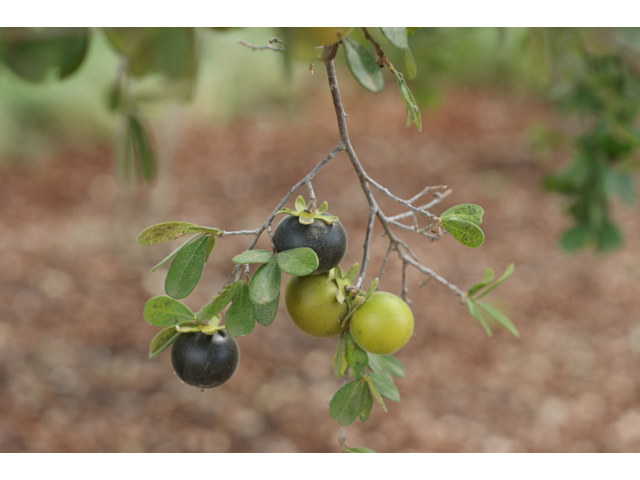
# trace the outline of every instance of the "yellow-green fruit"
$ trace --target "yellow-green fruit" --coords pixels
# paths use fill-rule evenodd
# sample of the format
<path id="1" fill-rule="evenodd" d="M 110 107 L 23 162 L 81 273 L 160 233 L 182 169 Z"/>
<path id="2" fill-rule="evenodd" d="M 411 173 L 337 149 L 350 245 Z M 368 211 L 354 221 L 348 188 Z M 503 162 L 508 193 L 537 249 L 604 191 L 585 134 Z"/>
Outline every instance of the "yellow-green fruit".
<path id="1" fill-rule="evenodd" d="M 298 277 L 294 276 L 290 277 L 285 288 L 285 305 L 289 315 L 298 328 L 309 335 L 317 337 L 329 337 L 337 335 L 343 331 L 341 324 L 347 313 L 347 303 L 340 303 L 335 299 L 338 288 L 334 279 L 333 270 L 330 271 L 322 274 Z"/>
<path id="2" fill-rule="evenodd" d="M 362 306 L 355 311 L 350 321 L 350 331 L 357 344 L 366 351 L 374 354 L 383 355 L 391 354 L 405 345 L 413 333 L 414 321 L 412 313 L 408 305 L 400 298 L 388 292 L 375 292 Z"/>

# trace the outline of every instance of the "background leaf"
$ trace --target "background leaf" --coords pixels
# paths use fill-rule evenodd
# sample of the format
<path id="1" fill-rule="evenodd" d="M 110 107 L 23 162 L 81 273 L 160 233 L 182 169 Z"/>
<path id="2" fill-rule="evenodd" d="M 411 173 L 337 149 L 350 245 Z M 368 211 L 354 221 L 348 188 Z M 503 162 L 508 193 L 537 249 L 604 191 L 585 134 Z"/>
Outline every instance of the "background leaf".
<path id="1" fill-rule="evenodd" d="M 451 217 L 444 219 L 441 218 L 441 224 L 457 241 L 466 246 L 472 248 L 478 248 L 484 243 L 484 233 L 478 226 L 471 222 L 465 220 L 461 220 Z"/>
<path id="2" fill-rule="evenodd" d="M 421 118 L 419 108 L 401 72 L 393 71 L 396 77 L 403 102 L 405 104 L 407 119 L 406 126 L 408 127 L 414 122 L 418 131 L 422 130 Z"/>
<path id="3" fill-rule="evenodd" d="M 140 233 L 137 239 L 137 242 L 142 245 L 154 245 L 167 242 L 176 239 L 183 237 L 188 232 L 188 227 L 194 225 L 194 224 L 187 222 L 181 222 L 176 221 L 172 222 L 166 222 L 154 225 L 147 228 Z"/>
<path id="4" fill-rule="evenodd" d="M 263 265 L 256 270 L 251 280 L 250 295 L 251 302 L 256 305 L 265 305 L 270 303 L 279 295 L 281 283 L 281 272 L 277 265 L 277 256 L 272 256 L 268 263 Z"/>
<path id="5" fill-rule="evenodd" d="M 145 321 L 151 325 L 159 327 L 165 327 L 174 326 L 182 322 L 196 319 L 195 314 L 186 306 L 180 302 L 172 298 L 165 296 L 157 296 L 148 300 L 144 308 L 143 314 Z"/>
<path id="6" fill-rule="evenodd" d="M 156 156 L 152 144 L 148 130 L 143 124 L 138 114 L 129 114 L 127 117 L 127 142 L 132 154 L 135 165 L 140 176 L 144 181 L 148 181 L 154 178 L 156 171 Z"/>
<path id="7" fill-rule="evenodd" d="M 187 296 L 192 292 L 199 280 L 204 267 L 207 241 L 207 237 L 203 236 L 181 249 L 175 257 L 167 274 L 165 282 L 165 292 L 173 298 L 183 298 Z"/>
<path id="8" fill-rule="evenodd" d="M 149 357 L 152 358 L 156 356 L 161 353 L 174 343 L 177 339 L 182 333 L 177 331 L 175 327 L 167 327 L 159 332 L 154 338 L 150 344 L 149 353 Z"/>
<path id="9" fill-rule="evenodd" d="M 354 78 L 366 89 L 372 92 L 376 93 L 382 90 L 384 83 L 383 75 L 375 59 L 368 50 L 356 41 L 346 36 L 342 41 L 345 48 L 345 54 L 348 67 Z"/>
<path id="10" fill-rule="evenodd" d="M 253 305 L 249 298 L 249 288 L 243 281 L 238 292 L 231 305 L 227 311 L 225 317 L 225 327 L 228 333 L 233 337 L 237 337 L 247 335 L 254 329 L 255 323 Z"/>
<path id="11" fill-rule="evenodd" d="M 277 259 L 278 265 L 281 270 L 290 275 L 297 276 L 304 276 L 309 274 L 318 268 L 319 261 L 316 252 L 310 248 L 303 247 L 286 250 L 279 252 Z"/>

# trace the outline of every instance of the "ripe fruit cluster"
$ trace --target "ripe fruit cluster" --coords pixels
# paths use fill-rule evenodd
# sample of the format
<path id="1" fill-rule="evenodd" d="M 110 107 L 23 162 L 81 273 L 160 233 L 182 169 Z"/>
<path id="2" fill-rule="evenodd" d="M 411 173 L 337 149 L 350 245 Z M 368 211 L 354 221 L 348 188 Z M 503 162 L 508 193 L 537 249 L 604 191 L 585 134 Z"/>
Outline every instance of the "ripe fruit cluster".
<path id="1" fill-rule="evenodd" d="M 346 251 L 347 242 L 346 233 L 338 220 L 328 224 L 321 219 L 315 219 L 309 224 L 302 223 L 296 215 L 290 215 L 283 219 L 278 225 L 274 233 L 274 242 L 278 251 L 303 247 L 312 248 L 318 256 L 319 266 L 312 274 L 305 276 L 291 276 L 285 287 L 285 303 L 288 314 L 298 328 L 309 335 L 322 338 L 336 336 L 349 329 L 356 343 L 367 352 L 380 355 L 390 354 L 398 350 L 407 343 L 413 332 L 414 321 L 410 308 L 402 299 L 388 292 L 378 292 L 365 296 L 361 295 L 359 305 L 346 300 L 345 295 L 353 295 L 339 290 L 346 285 L 337 281 L 336 270 Z"/>

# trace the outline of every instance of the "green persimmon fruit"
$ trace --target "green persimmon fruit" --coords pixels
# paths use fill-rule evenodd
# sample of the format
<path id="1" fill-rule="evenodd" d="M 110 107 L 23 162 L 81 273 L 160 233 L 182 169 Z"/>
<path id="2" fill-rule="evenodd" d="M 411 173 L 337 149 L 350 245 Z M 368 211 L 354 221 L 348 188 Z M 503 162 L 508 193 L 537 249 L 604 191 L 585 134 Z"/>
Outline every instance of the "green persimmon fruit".
<path id="1" fill-rule="evenodd" d="M 347 314 L 347 304 L 338 302 L 336 298 L 338 287 L 334 279 L 333 271 L 321 274 L 298 277 L 293 275 L 287 282 L 285 289 L 285 304 L 288 314 L 299 329 L 308 334 L 315 337 L 330 337 L 340 334 L 344 329 L 341 324 Z"/>
<path id="2" fill-rule="evenodd" d="M 177 376 L 186 384 L 203 389 L 216 387 L 228 381 L 234 374 L 239 363 L 239 350 L 236 340 L 225 331 L 221 330 L 211 335 L 199 332 L 181 334 L 172 346 L 171 358 L 173 367 Z"/>
<path id="3" fill-rule="evenodd" d="M 399 297 L 387 292 L 375 292 L 356 310 L 351 318 L 349 327 L 352 335 L 357 344 L 366 351 L 378 355 L 385 355 L 393 353 L 405 345 L 413 333 L 414 321 L 412 313 L 408 305 Z"/>
<path id="4" fill-rule="evenodd" d="M 279 222 L 273 234 L 273 240 L 278 252 L 295 248 L 307 247 L 312 249 L 318 257 L 319 265 L 310 275 L 314 275 L 326 272 L 338 265 L 345 255 L 347 248 L 347 234 L 339 220 L 329 224 L 320 219 L 316 219 L 309 225 L 301 224 L 297 216 L 288 215 Z"/>

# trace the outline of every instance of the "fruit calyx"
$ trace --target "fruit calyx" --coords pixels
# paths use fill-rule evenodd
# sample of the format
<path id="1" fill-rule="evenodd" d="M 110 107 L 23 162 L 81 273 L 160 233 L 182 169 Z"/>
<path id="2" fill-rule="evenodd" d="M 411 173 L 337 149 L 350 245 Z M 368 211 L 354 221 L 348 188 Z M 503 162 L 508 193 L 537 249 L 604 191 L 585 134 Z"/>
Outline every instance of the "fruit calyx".
<path id="1" fill-rule="evenodd" d="M 298 217 L 301 224 L 306 225 L 312 224 L 316 219 L 321 220 L 330 225 L 333 223 L 338 221 L 338 217 L 327 213 L 328 208 L 328 204 L 325 200 L 317 209 L 312 201 L 307 207 L 305 200 L 302 196 L 298 196 L 295 202 L 295 211 L 286 207 L 283 207 L 276 212 L 276 215 L 282 213 Z"/>

